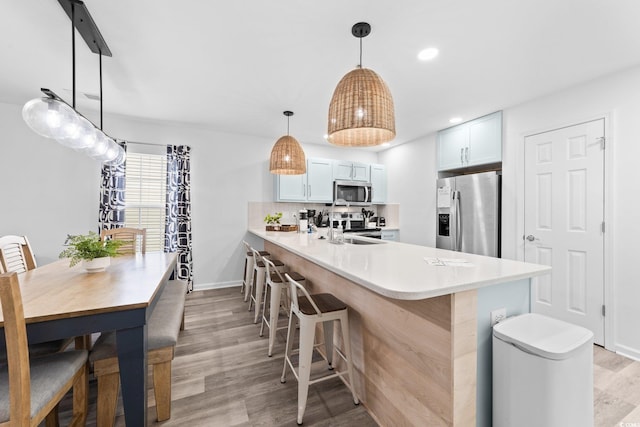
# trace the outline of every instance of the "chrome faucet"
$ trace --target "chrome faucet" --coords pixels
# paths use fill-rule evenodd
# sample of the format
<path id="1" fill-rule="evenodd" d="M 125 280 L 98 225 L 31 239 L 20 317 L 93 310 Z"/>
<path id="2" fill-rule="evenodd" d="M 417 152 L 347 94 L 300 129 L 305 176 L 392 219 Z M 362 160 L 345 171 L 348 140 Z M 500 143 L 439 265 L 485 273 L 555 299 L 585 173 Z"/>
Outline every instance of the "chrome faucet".
<path id="1" fill-rule="evenodd" d="M 332 243 L 336 241 L 335 235 L 335 231 L 333 226 L 334 214 L 334 209 L 337 203 L 343 203 L 347 205 L 348 208 L 348 203 L 343 199 L 335 199 L 331 207 L 329 222 L 329 242 L 333 242 Z"/>

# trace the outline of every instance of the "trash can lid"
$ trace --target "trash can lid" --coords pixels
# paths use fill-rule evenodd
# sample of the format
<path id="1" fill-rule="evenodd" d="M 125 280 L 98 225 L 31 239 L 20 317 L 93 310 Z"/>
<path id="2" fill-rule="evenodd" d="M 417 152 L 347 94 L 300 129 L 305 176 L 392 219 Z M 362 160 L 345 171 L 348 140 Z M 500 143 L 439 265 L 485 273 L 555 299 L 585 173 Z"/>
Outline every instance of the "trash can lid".
<path id="1" fill-rule="evenodd" d="M 524 351 L 544 358 L 558 360 L 569 358 L 584 345 L 592 342 L 593 333 L 585 328 L 535 313 L 529 313 L 509 318 L 493 326 L 493 336 L 505 342 L 510 343 Z"/>

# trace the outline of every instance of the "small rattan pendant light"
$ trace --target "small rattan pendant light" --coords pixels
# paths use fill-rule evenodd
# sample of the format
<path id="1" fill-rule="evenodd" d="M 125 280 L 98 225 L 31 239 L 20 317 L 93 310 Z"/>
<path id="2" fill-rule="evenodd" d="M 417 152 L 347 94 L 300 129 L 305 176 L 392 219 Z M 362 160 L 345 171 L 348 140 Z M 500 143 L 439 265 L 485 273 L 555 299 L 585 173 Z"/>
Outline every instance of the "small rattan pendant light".
<path id="1" fill-rule="evenodd" d="M 395 138 L 395 120 L 393 99 L 387 85 L 373 70 L 362 68 L 362 38 L 370 34 L 371 28 L 368 23 L 361 22 L 352 26 L 352 34 L 360 40 L 360 63 L 358 67 L 345 75 L 338 84 L 335 90 L 329 107 L 328 124 L 328 141 L 334 145 L 363 147 L 379 145 Z"/>
<path id="2" fill-rule="evenodd" d="M 298 175 L 306 173 L 306 161 L 304 152 L 298 141 L 293 137 L 289 135 L 289 119 L 294 113 L 290 111 L 284 111 L 283 113 L 287 118 L 287 134 L 278 139 L 272 149 L 270 159 L 270 171 L 272 174 L 285 175 Z"/>

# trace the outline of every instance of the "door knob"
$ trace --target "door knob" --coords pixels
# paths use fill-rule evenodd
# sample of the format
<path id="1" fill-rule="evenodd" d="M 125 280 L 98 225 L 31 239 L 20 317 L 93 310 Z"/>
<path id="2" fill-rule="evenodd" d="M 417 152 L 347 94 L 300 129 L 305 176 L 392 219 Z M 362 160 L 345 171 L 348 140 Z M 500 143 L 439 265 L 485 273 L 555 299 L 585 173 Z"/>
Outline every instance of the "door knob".
<path id="1" fill-rule="evenodd" d="M 532 242 L 536 240 L 535 236 L 531 235 L 529 235 L 526 237 L 526 241 L 527 240 L 530 242 Z"/>

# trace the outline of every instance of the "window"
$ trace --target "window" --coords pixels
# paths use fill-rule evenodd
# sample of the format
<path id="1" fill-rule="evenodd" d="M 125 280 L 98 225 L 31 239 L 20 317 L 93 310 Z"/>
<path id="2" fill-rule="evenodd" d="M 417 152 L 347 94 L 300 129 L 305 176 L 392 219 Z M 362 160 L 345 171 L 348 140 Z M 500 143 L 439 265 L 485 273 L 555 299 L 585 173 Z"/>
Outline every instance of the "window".
<path id="1" fill-rule="evenodd" d="M 164 247 L 166 188 L 166 159 L 165 155 L 128 152 L 126 162 L 125 211 L 125 227 L 146 228 L 146 251 L 162 251 Z"/>

